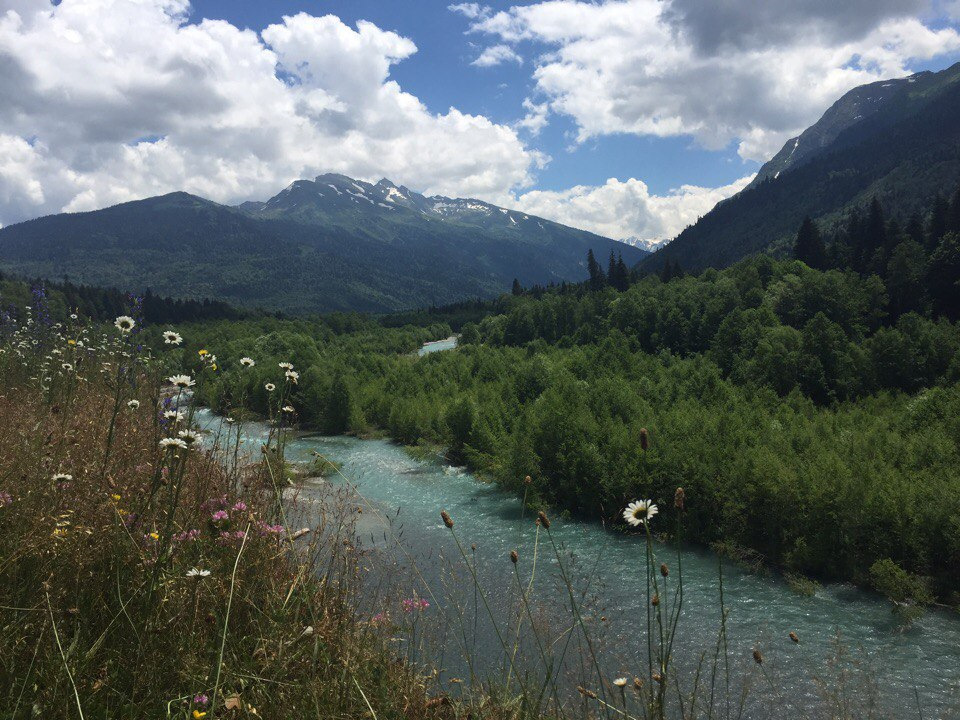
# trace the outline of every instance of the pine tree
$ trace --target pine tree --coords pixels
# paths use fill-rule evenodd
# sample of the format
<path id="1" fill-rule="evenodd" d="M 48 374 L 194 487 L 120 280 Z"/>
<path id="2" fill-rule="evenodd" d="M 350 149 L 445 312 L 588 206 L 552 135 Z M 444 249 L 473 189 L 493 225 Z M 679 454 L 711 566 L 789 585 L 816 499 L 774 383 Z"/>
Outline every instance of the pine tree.
<path id="1" fill-rule="evenodd" d="M 826 250 L 818 229 L 808 215 L 803 221 L 798 231 L 794 247 L 794 254 L 797 259 L 805 263 L 810 267 L 816 269 L 823 269 L 826 265 Z"/>
<path id="2" fill-rule="evenodd" d="M 934 201 L 925 246 L 928 251 L 933 251 L 938 245 L 943 236 L 947 231 L 948 221 L 948 217 L 950 213 L 950 209 L 946 200 L 938 193 Z"/>
<path id="3" fill-rule="evenodd" d="M 951 199 L 949 207 L 949 212 L 947 218 L 947 226 L 946 231 L 951 232 L 960 233 L 960 187 L 958 187 Z"/>
<path id="4" fill-rule="evenodd" d="M 601 290 L 606 284 L 606 278 L 602 269 L 596 259 L 592 249 L 588 250 L 587 262 L 589 277 L 589 286 L 591 290 Z"/>
<path id="5" fill-rule="evenodd" d="M 662 282 L 666 283 L 673 279 L 673 269 L 670 258 L 667 258 L 664 264 L 664 266 L 660 274 L 660 278 Z"/>
<path id="6" fill-rule="evenodd" d="M 613 248 L 611 248 L 608 261 L 607 280 L 610 286 L 616 287 L 616 260 Z"/>
<path id="7" fill-rule="evenodd" d="M 930 293 L 933 298 L 936 311 L 943 314 L 952 319 L 960 319 L 960 233 L 949 232 L 944 235 L 935 251 L 930 258 L 927 280 Z"/>
<path id="8" fill-rule="evenodd" d="M 514 296 L 521 295 L 523 291 L 522 287 L 519 282 L 517 278 L 514 278 L 512 285 L 512 289 L 511 291 Z"/>
<path id="9" fill-rule="evenodd" d="M 630 286 L 630 273 L 622 257 L 622 253 L 619 253 L 616 265 L 616 275 L 617 281 L 615 287 L 621 291 L 626 291 Z"/>

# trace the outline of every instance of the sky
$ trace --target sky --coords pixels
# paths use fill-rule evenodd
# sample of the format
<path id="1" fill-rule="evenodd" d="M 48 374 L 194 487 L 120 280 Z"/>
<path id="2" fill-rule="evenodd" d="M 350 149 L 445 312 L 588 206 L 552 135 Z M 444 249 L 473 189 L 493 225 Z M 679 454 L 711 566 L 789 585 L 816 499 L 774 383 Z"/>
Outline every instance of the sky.
<path id="1" fill-rule="evenodd" d="M 383 177 L 427 194 L 478 198 L 620 239 L 668 239 L 748 183 L 763 161 L 814 121 L 844 92 L 864 83 L 947 67 L 960 59 L 960 0 L 548 0 L 484 3 L 419 0 L 0 0 L 0 226 L 56 212 L 90 210 L 180 189 L 228 204 L 273 196 L 293 180 L 333 171 L 373 182 Z"/>

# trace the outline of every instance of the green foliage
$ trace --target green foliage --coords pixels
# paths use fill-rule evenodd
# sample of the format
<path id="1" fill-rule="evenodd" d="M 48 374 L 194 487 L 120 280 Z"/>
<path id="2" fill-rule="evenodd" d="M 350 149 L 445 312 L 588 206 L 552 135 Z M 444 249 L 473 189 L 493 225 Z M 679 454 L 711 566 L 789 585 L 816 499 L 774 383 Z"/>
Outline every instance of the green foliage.
<path id="1" fill-rule="evenodd" d="M 870 568 L 870 578 L 875 589 L 897 603 L 915 603 L 921 605 L 927 605 L 933 603 L 933 597 L 926 583 L 923 579 L 909 573 L 888 557 L 875 562 Z"/>

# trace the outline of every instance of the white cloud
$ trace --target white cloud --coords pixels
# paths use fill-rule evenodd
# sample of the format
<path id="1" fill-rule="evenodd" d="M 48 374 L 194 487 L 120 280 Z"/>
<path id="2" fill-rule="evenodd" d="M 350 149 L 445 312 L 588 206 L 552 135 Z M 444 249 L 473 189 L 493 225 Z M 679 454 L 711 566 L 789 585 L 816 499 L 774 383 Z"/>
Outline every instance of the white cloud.
<path id="1" fill-rule="evenodd" d="M 543 216 L 564 224 L 616 239 L 634 237 L 643 240 L 671 239 L 687 226 L 709 211 L 716 203 L 740 191 L 754 178 L 752 174 L 725 186 L 713 188 L 684 185 L 663 195 L 653 195 L 643 181 L 632 178 L 623 182 L 613 178 L 600 186 L 578 186 L 562 191 L 530 191 L 520 195 L 512 205 L 518 209 L 528 213 Z"/>
<path id="2" fill-rule="evenodd" d="M 570 116 L 578 125 L 578 141 L 615 133 L 661 136 L 691 135 L 704 147 L 716 149 L 737 141 L 742 158 L 765 160 L 789 138 L 811 124 L 844 92 L 862 83 L 909 74 L 914 63 L 960 52 L 960 34 L 952 27 L 936 28 L 921 21 L 930 0 L 855 0 L 851 4 L 820 0 L 745 0 L 741 2 L 705 3 L 694 0 L 547 0 L 494 13 L 478 13 L 470 29 L 496 38 L 501 43 L 536 42 L 550 50 L 540 57 L 533 72 L 537 93 L 549 99 L 550 111 Z"/>
<path id="3" fill-rule="evenodd" d="M 471 64 L 480 67 L 489 67 L 501 64 L 505 62 L 515 62 L 521 65 L 523 61 L 520 55 L 508 45 L 499 44 L 485 48 L 481 53 Z"/>
<path id="4" fill-rule="evenodd" d="M 531 171 L 544 161 L 542 155 L 525 147 L 514 128 L 454 109 L 436 115 L 389 78 L 390 67 L 417 51 L 413 41 L 364 21 L 350 28 L 333 16 L 294 15 L 257 33 L 220 21 L 186 22 L 187 0 L 62 0 L 0 0 L 0 224 L 62 210 L 85 210 L 181 188 L 224 203 L 271 195 L 292 180 L 331 170 L 374 181 L 382 176 L 432 192 L 502 201 L 531 182 Z"/>
<path id="5" fill-rule="evenodd" d="M 522 106 L 526 112 L 523 118 L 517 122 L 517 127 L 525 130 L 533 136 L 538 135 L 548 122 L 549 104 L 545 102 L 538 104 L 528 98 L 523 101 Z"/>

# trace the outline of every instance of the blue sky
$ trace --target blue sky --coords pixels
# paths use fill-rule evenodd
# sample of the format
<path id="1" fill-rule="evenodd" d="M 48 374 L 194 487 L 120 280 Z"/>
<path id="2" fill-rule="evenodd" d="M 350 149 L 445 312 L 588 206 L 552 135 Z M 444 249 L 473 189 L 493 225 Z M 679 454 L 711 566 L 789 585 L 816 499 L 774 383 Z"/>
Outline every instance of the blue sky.
<path id="1" fill-rule="evenodd" d="M 0 225 L 55 212 L 88 210 L 180 189 L 226 204 L 268 198 L 298 178 L 334 171 L 373 182 L 383 176 L 429 194 L 479 198 L 619 239 L 666 240 L 747 184 L 761 163 L 817 119 L 840 95 L 861 84 L 947 67 L 960 57 L 960 0 L 736 0 L 544 0 L 472 2 L 431 0 L 0 0 Z"/>
<path id="2" fill-rule="evenodd" d="M 419 97 L 433 112 L 444 112 L 451 106 L 504 123 L 513 123 L 524 116 L 522 102 L 534 92 L 535 84 L 531 79 L 532 59 L 526 59 L 522 65 L 510 61 L 493 67 L 471 66 L 484 44 L 484 37 L 467 32 L 471 24 L 460 14 L 447 10 L 451 0 L 276 0 L 269 2 L 250 0 L 195 0 L 192 18 L 218 18 L 256 30 L 278 21 L 280 16 L 302 13 L 335 15 L 351 26 L 360 20 L 369 20 L 385 30 L 392 30 L 416 42 L 417 53 L 392 68 L 391 75 L 405 90 Z M 572 141 L 577 131 L 573 119 L 554 116 L 547 128 L 529 143 L 550 155 L 551 162 L 537 173 L 537 189 L 560 190 L 576 185 L 600 185 L 610 178 L 641 177 L 655 194 L 686 184 L 712 186 L 725 185 L 759 168 L 760 162 L 740 158 L 733 144 L 719 151 L 706 151 L 689 137 L 661 138 L 619 134 L 596 138 L 580 145 Z M 540 43 L 526 42 L 522 49 L 530 58 L 548 49 Z M 500 2 L 484 3 L 497 10 L 507 11 L 514 6 L 533 3 Z"/>

